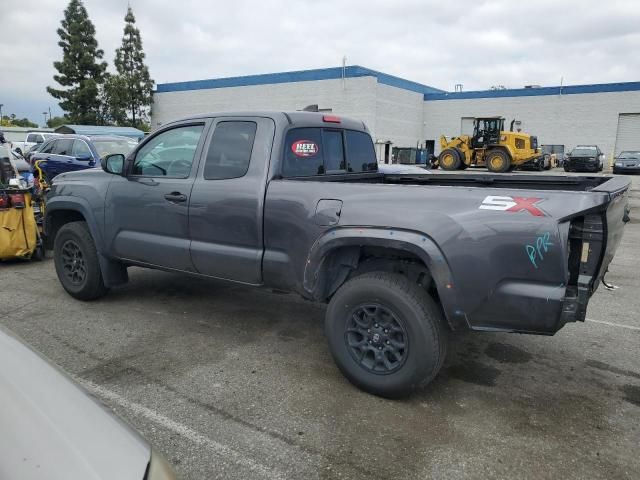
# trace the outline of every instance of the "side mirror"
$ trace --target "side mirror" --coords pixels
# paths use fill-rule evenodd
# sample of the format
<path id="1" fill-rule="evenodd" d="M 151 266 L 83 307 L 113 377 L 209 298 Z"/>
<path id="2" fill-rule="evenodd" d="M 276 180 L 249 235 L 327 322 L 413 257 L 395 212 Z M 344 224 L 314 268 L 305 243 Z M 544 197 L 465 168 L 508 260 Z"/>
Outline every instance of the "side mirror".
<path id="1" fill-rule="evenodd" d="M 93 159 L 93 157 L 89 154 L 83 154 L 75 157 L 77 161 L 89 161 Z"/>
<path id="2" fill-rule="evenodd" d="M 124 171 L 125 156 L 122 154 L 110 154 L 101 158 L 101 166 L 104 171 L 108 173 L 118 175 L 122 175 Z"/>

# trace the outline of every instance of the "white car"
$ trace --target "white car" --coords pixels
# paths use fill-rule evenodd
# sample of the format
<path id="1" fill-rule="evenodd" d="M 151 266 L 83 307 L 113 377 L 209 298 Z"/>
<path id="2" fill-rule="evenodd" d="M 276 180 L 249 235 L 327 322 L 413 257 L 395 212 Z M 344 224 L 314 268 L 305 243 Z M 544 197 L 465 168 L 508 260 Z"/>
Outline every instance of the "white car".
<path id="1" fill-rule="evenodd" d="M 17 150 L 18 148 L 23 156 L 27 152 L 35 145 L 40 144 L 51 138 L 55 136 L 61 135 L 56 133 L 50 132 L 28 132 L 24 142 L 12 142 L 12 149 Z"/>

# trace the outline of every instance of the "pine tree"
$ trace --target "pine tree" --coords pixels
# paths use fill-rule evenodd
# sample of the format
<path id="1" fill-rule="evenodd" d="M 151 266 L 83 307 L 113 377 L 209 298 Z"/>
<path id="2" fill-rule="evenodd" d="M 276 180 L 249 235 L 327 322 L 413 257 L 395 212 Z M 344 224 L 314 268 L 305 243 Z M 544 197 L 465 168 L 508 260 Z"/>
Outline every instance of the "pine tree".
<path id="1" fill-rule="evenodd" d="M 63 50 L 63 60 L 54 62 L 54 66 L 59 73 L 52 78 L 65 89 L 47 87 L 47 91 L 55 98 L 60 100 L 59 105 L 64 110 L 72 123 L 87 124 L 96 124 L 99 120 L 100 101 L 99 94 L 99 85 L 103 83 L 105 71 L 107 66 L 106 62 L 100 62 L 104 53 L 98 46 L 95 36 L 95 29 L 81 0 L 71 0 L 64 13 L 64 18 L 57 32 L 60 37 L 58 44 Z"/>
<path id="2" fill-rule="evenodd" d="M 129 6 L 125 18 L 125 25 L 121 48 L 116 49 L 114 64 L 118 75 L 111 78 L 110 85 L 110 97 L 113 103 L 112 116 L 122 123 L 120 118 L 123 108 L 128 119 L 124 121 L 138 127 L 146 118 L 148 109 L 152 103 L 152 95 L 154 82 L 150 77 L 148 67 L 144 64 L 145 55 L 139 30 L 135 25 L 135 18 L 132 10 Z"/>

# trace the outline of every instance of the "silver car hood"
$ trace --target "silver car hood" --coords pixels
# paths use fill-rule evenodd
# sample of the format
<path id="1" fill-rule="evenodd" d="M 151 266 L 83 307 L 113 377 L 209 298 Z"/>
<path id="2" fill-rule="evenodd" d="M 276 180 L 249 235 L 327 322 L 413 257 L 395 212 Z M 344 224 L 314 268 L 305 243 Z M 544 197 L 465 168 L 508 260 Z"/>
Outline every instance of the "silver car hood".
<path id="1" fill-rule="evenodd" d="M 57 368 L 53 366 L 7 331 L 0 328 L 0 479 L 17 479 L 24 480 L 39 479 L 58 480 L 95 479 L 142 480 L 150 458 L 150 446 L 140 435 L 118 418 Z"/>

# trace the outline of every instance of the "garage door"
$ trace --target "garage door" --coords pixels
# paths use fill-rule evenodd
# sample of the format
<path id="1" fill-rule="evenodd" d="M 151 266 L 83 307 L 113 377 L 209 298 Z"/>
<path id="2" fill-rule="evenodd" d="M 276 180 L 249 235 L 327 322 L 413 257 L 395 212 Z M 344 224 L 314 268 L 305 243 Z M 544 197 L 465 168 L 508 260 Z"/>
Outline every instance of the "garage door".
<path id="1" fill-rule="evenodd" d="M 620 152 L 629 150 L 640 151 L 640 114 L 620 114 L 619 117 L 616 140 L 615 153 L 616 157 Z"/>
<path id="2" fill-rule="evenodd" d="M 462 117 L 461 120 L 461 135 L 468 135 L 472 136 L 473 134 L 475 117 Z"/>

